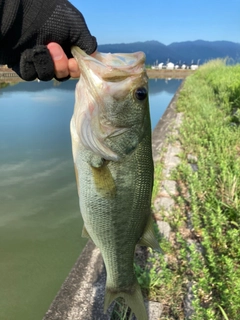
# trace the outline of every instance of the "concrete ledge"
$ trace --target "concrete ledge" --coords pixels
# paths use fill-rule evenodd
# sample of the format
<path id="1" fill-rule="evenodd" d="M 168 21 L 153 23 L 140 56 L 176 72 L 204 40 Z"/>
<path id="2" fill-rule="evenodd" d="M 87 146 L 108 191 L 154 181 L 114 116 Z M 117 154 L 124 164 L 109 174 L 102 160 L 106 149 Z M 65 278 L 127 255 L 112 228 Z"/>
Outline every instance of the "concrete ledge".
<path id="1" fill-rule="evenodd" d="M 77 261 L 61 288 L 44 317 L 43 320 L 110 320 L 111 314 L 111 307 L 108 311 L 107 315 L 103 315 L 103 309 L 105 290 L 106 273 L 102 257 L 98 248 L 90 241 L 89 241 Z M 153 133 L 152 140 L 154 162 L 158 161 L 160 152 L 165 143 L 167 136 L 173 127 L 173 125 L 177 118 L 176 107 L 176 101 L 183 84 L 182 83 L 176 93 L 156 127 Z M 149 319 L 154 320 L 159 320 L 162 310 L 162 305 L 156 302 L 146 301 L 146 308 L 148 312 Z"/>
<path id="2" fill-rule="evenodd" d="M 110 319 L 110 315 L 103 315 L 103 308 L 105 289 L 106 274 L 101 254 L 98 248 L 96 248 L 92 241 L 88 241 L 88 242 L 79 258 L 61 288 L 55 299 L 51 305 L 43 320 L 71 320 L 75 319 L 94 320 L 104 320 Z"/>

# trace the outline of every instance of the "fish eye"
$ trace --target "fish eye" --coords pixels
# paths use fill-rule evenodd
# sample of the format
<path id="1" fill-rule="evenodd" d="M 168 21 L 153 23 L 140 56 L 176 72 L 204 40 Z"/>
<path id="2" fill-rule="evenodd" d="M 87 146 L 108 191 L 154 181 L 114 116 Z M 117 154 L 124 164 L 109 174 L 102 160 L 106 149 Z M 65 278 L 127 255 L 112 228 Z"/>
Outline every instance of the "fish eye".
<path id="1" fill-rule="evenodd" d="M 134 93 L 136 98 L 141 101 L 145 99 L 146 98 L 148 93 L 146 88 L 144 87 L 139 87 L 141 88 L 137 88 Z"/>

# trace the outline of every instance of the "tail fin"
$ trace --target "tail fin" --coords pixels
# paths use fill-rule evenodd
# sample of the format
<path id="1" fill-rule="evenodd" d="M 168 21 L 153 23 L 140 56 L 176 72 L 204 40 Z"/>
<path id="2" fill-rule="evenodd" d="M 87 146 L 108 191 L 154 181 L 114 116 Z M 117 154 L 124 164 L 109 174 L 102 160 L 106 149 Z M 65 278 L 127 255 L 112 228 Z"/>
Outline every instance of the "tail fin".
<path id="1" fill-rule="evenodd" d="M 104 313 L 106 313 L 107 309 L 112 302 L 119 297 L 125 298 L 124 299 L 126 303 L 130 308 L 131 308 L 132 314 L 133 312 L 138 320 L 146 320 L 149 318 L 148 317 L 144 303 L 144 302 L 140 287 L 138 283 L 137 282 L 134 286 L 134 291 L 128 292 L 111 292 L 111 290 L 110 289 L 106 287 L 105 297 L 104 306 Z"/>

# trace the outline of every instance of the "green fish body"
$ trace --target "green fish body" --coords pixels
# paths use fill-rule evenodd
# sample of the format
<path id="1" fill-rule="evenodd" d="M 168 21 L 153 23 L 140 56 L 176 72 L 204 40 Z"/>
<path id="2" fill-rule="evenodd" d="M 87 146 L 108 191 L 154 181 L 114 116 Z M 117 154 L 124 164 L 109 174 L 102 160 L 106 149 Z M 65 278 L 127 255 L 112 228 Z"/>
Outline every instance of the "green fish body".
<path id="1" fill-rule="evenodd" d="M 105 313 L 112 301 L 119 297 L 123 297 L 138 320 L 146 320 L 147 316 L 141 291 L 134 273 L 134 254 L 136 245 L 139 244 L 158 248 L 158 244 L 154 237 L 151 210 L 151 199 L 153 180 L 153 165 L 151 143 L 151 127 L 147 89 L 148 81 L 144 66 L 145 56 L 141 52 L 130 54 L 104 54 L 98 53 L 94 58 L 87 55 L 77 47 L 72 47 L 72 54 L 78 62 L 81 72 L 81 76 L 76 88 L 76 97 L 74 112 L 71 122 L 72 149 L 80 202 L 80 208 L 84 223 L 83 236 L 89 237 L 101 251 L 107 272 L 106 288 L 104 308 Z"/>

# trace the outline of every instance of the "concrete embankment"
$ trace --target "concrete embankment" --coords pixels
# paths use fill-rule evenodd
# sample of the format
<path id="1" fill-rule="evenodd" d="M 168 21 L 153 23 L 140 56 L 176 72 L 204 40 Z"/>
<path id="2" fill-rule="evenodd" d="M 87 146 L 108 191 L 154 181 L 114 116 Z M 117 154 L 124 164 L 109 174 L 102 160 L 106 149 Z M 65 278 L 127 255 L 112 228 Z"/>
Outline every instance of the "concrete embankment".
<path id="1" fill-rule="evenodd" d="M 111 309 L 108 310 L 108 314 L 104 315 L 103 310 L 104 297 L 106 274 L 102 258 L 99 249 L 95 247 L 93 243 L 89 241 L 57 295 L 43 319 L 44 320 L 74 320 L 78 319 L 91 320 L 110 320 Z M 183 85 L 182 83 L 156 127 L 153 133 L 152 140 L 154 162 L 159 161 L 159 154 L 163 147 L 166 149 L 165 154 L 165 175 L 164 183 L 160 185 L 159 195 L 154 203 L 156 217 L 159 206 L 163 207 L 169 212 L 174 203 L 169 194 L 164 193 L 164 188 L 171 186 L 169 191 L 175 192 L 175 186 L 174 181 L 169 181 L 169 172 L 179 163 L 177 155 L 179 148 L 174 148 L 166 143 L 169 134 L 177 134 L 177 130 L 181 122 L 181 114 L 176 112 L 176 102 L 180 91 Z M 161 303 L 146 301 L 146 306 L 150 320 L 157 320 L 161 317 L 162 307 Z M 160 233 L 167 238 L 169 238 L 171 230 L 169 225 L 159 219 L 158 224 Z"/>

